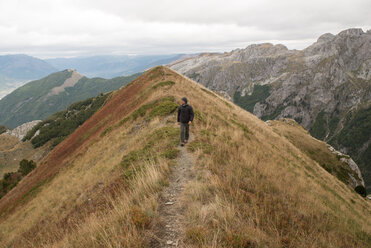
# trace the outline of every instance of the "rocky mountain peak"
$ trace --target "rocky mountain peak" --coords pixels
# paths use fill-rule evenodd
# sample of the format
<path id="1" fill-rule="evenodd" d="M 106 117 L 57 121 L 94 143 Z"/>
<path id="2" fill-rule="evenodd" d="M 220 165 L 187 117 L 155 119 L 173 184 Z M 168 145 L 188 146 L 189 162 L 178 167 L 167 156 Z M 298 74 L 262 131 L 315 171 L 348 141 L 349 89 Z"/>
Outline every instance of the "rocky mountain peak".
<path id="1" fill-rule="evenodd" d="M 359 36 L 365 34 L 363 30 L 360 28 L 349 28 L 351 29 L 347 29 L 342 31 L 337 35 L 340 36 Z"/>
<path id="2" fill-rule="evenodd" d="M 330 33 L 326 33 L 322 35 L 317 39 L 317 43 L 332 41 L 334 38 L 336 36 Z"/>

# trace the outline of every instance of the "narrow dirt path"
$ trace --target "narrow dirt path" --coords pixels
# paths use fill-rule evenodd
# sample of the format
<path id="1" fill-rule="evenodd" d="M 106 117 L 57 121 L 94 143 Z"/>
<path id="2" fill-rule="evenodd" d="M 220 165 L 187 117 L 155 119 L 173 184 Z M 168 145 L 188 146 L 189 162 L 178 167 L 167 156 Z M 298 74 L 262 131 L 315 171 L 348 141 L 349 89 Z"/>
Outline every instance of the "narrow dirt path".
<path id="1" fill-rule="evenodd" d="M 159 222 L 155 229 L 155 235 L 150 242 L 150 247 L 156 248 L 171 247 L 184 247 L 182 237 L 182 225 L 183 209 L 180 202 L 180 197 L 184 189 L 185 185 L 189 182 L 192 177 L 191 168 L 193 166 L 194 160 L 192 154 L 187 151 L 187 144 L 183 147 L 179 146 L 180 151 L 177 160 L 177 164 L 174 168 L 169 178 L 169 186 L 164 189 L 160 197 L 159 216 Z M 190 134 L 190 138 L 189 142 L 193 140 L 193 135 Z"/>

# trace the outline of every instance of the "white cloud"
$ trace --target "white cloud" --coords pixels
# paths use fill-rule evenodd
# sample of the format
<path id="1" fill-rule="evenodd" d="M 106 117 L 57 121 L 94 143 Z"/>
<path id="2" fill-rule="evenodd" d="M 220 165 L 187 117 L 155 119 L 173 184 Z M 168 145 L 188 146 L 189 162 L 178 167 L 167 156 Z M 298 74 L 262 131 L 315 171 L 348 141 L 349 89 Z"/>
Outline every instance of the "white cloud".
<path id="1" fill-rule="evenodd" d="M 86 54 L 133 53 L 149 54 L 212 51 L 224 51 L 258 42 L 266 42 L 282 43 L 291 48 L 302 48 L 310 44 L 320 35 L 327 32 L 337 33 L 343 29 L 354 27 L 369 29 L 371 24 L 371 16 L 368 12 L 371 8 L 371 0 L 361 0 L 344 1 L 338 0 L 314 0 L 310 1 L 294 0 L 253 0 L 248 1 L 194 0 L 139 0 L 133 1 L 103 0 L 0 0 L 0 53 L 26 53 L 42 57 L 67 56 Z"/>

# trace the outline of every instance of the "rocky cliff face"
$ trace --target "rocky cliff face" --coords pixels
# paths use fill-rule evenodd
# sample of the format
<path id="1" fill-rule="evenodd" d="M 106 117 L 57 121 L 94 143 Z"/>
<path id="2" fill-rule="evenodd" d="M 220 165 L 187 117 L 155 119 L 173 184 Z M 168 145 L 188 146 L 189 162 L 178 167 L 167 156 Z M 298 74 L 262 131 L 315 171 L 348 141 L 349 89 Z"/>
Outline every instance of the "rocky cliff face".
<path id="1" fill-rule="evenodd" d="M 17 137 L 20 142 L 28 132 L 36 125 L 40 122 L 42 121 L 40 120 L 33 120 L 35 121 L 28 122 L 23 124 L 19 126 L 14 129 L 10 130 L 7 130 L 5 133 L 9 135 L 11 135 Z"/>
<path id="2" fill-rule="evenodd" d="M 237 49 L 228 53 L 218 54 L 203 54 L 172 63 L 171 68 L 176 70 L 231 99 L 236 103 L 263 119 L 293 118 L 310 131 L 313 136 L 329 142 L 337 149 L 344 153 L 349 154 L 359 163 L 367 185 L 371 185 L 371 166 L 369 158 L 371 138 L 369 114 L 371 114 L 371 30 L 365 32 L 361 29 L 347 29 L 336 35 L 328 34 L 321 35 L 315 43 L 303 50 L 289 50 L 283 45 L 262 44 L 252 45 L 244 49 Z"/>

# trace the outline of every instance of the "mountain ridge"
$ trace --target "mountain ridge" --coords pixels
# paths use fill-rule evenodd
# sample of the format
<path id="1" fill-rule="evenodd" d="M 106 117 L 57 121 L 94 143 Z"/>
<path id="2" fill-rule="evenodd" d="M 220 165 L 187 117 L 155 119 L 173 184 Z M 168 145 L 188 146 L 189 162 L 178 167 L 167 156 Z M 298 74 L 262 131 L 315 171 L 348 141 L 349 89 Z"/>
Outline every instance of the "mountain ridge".
<path id="1" fill-rule="evenodd" d="M 126 76 L 137 73 L 158 65 L 167 64 L 178 59 L 184 55 L 182 54 L 175 54 L 171 55 L 132 55 L 134 56 L 126 55 L 111 55 L 89 56 L 84 57 L 62 58 L 54 58 L 44 60 L 61 71 L 68 68 L 74 68 L 83 74 L 89 77 L 96 77 L 111 78 L 121 76 Z"/>
<path id="2" fill-rule="evenodd" d="M 332 175 L 272 127 L 241 108 L 202 86 L 166 67 L 157 67 L 147 71 L 141 76 L 112 94 L 104 106 L 56 147 L 46 158 L 11 191 L 0 200 L 0 246 L 19 247 L 28 245 L 52 247 L 108 247 L 159 246 L 173 241 L 159 234 L 156 230 L 168 230 L 166 217 L 160 213 L 162 207 L 179 204 L 179 243 L 188 246 L 216 246 L 235 247 L 254 246 L 281 247 L 320 246 L 324 244 L 328 247 L 367 247 L 371 239 L 369 217 L 370 203 Z M 176 101 L 186 95 L 195 110 L 195 119 L 191 127 L 192 140 L 181 152 L 178 148 L 179 128 L 176 123 Z M 174 203 L 166 193 L 177 181 L 173 173 L 183 168 L 177 159 L 185 153 L 196 161 L 189 168 L 190 177 L 186 180 Z"/>

